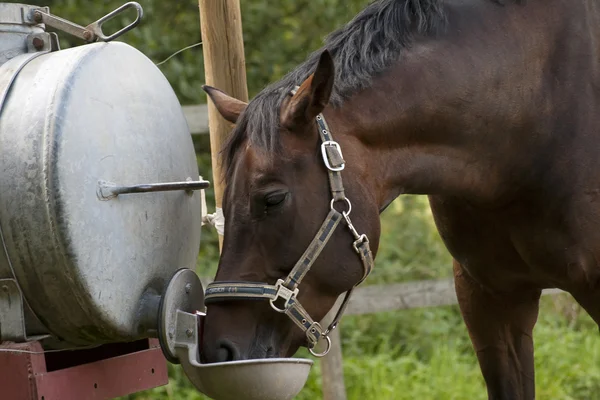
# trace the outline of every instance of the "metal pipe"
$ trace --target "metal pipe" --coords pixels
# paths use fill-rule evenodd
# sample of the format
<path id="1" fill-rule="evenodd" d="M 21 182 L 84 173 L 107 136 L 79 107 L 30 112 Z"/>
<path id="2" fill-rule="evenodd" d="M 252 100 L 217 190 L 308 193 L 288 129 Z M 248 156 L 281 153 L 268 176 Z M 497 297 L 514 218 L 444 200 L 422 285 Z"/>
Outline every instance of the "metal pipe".
<path id="1" fill-rule="evenodd" d="M 110 182 L 102 181 L 98 181 L 98 197 L 102 200 L 109 200 L 123 194 L 143 193 L 154 192 L 160 192 L 184 190 L 189 192 L 209 188 L 211 182 L 203 180 L 195 181 L 188 180 L 181 182 L 155 183 L 151 184 L 143 184 L 128 186 L 118 186 Z"/>

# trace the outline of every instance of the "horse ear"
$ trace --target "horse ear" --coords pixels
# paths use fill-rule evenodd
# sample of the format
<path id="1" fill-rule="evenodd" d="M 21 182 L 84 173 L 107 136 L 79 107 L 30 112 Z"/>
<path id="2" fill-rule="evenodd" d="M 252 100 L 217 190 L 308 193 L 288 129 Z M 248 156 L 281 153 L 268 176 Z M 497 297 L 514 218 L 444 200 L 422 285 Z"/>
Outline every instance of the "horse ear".
<path id="1" fill-rule="evenodd" d="M 290 100 L 282 105 L 280 121 L 282 126 L 291 131 L 296 131 L 312 122 L 317 115 L 322 112 L 329 102 L 334 82 L 335 72 L 335 66 L 331 55 L 327 49 L 321 55 L 314 73 L 302 83 L 300 87 Z"/>
<path id="2" fill-rule="evenodd" d="M 235 124 L 240 114 L 245 110 L 247 103 L 236 99 L 230 96 L 218 89 L 207 85 L 203 85 L 202 88 L 209 96 L 215 105 L 220 114 L 228 121 Z"/>

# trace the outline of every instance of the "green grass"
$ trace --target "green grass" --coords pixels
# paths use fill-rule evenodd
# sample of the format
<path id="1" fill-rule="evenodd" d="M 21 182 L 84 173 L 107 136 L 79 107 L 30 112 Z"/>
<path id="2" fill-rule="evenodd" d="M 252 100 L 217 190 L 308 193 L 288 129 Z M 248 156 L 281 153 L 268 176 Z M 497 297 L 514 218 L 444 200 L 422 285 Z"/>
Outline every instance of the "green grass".
<path id="1" fill-rule="evenodd" d="M 466 331 L 462 325 L 457 306 L 422 310 L 414 310 L 351 318 L 345 321 L 343 335 L 345 376 L 349 399 L 486 399 L 486 391 Z M 567 304 L 572 305 L 572 300 L 566 295 L 543 299 L 540 319 L 534 333 L 536 358 L 536 386 L 538 399 L 600 399 L 600 342 L 595 325 L 585 314 L 580 313 L 572 320 L 559 312 L 560 308 Z M 388 321 L 394 326 L 367 343 L 351 330 L 367 326 L 362 333 L 369 336 L 377 325 Z M 389 337 L 401 337 L 402 325 L 407 322 L 413 323 L 401 339 L 390 340 Z"/>
<path id="2" fill-rule="evenodd" d="M 345 318 L 342 330 L 343 341 L 345 382 L 349 400 L 375 399 L 380 400 L 428 399 L 439 400 L 487 399 L 485 387 L 465 330 L 462 325 L 457 307 L 441 307 L 432 309 L 413 310 Z M 572 300 L 562 295 L 555 299 L 544 298 L 542 302 L 542 312 L 534 334 L 536 357 L 536 387 L 538 399 L 567 400 L 591 400 L 600 399 L 600 343 L 595 325 L 584 313 L 575 317 L 575 323 L 559 312 L 555 302 L 570 304 Z M 179 367 L 170 367 L 171 381 L 168 386 L 128 397 L 132 399 L 160 399 L 179 400 L 206 399 L 192 388 L 180 371 Z M 312 400 L 321 398 L 320 362 L 316 361 L 306 386 L 299 396 L 298 400 Z"/>
<path id="3" fill-rule="evenodd" d="M 344 317 L 341 326 L 345 381 L 349 400 L 385 400 L 422 399 L 441 400 L 486 399 L 486 389 L 457 306 L 433 308 L 381 313 L 373 315 Z M 537 400 L 600 400 L 600 340 L 597 327 L 567 294 L 543 298 L 539 321 L 534 332 L 536 359 L 536 380 Z M 451 276 L 451 260 L 435 229 L 425 197 L 405 196 L 395 201 L 386 211 L 382 221 L 382 238 L 375 270 L 365 284 L 377 284 L 426 279 L 437 279 Z M 179 367 L 169 366 L 171 380 L 168 386 L 129 396 L 128 400 L 185 400 L 206 399 L 194 389 L 183 375 Z M 218 254 L 217 239 L 215 233 L 205 228 L 197 272 L 203 275 L 214 275 Z M 320 363 L 316 361 L 306 386 L 297 398 L 301 400 L 322 399 L 321 390 Z M 209 176 L 209 158 L 204 154 L 198 158 L 201 174 Z M 196 141 L 197 147 L 206 149 L 203 143 Z M 306 350 L 296 356 L 308 357 Z M 213 204 L 209 193 L 208 203 Z"/>
<path id="4" fill-rule="evenodd" d="M 375 399 L 380 400 L 428 399 L 439 400 L 486 399 L 485 386 L 456 306 L 385 313 L 375 315 L 345 318 L 342 333 L 343 341 L 345 382 L 349 400 Z M 536 357 L 536 387 L 538 399 L 567 400 L 600 400 L 600 343 L 594 323 L 584 313 L 566 316 L 560 310 L 566 305 L 572 306 L 572 300 L 566 295 L 543 299 L 541 316 L 534 333 Z M 184 400 L 207 399 L 194 390 L 177 367 L 170 366 L 171 383 L 167 386 L 131 396 L 130 399 L 145 400 L 155 399 Z M 299 400 L 321 399 L 320 362 L 316 361 L 306 386 L 299 396 Z"/>

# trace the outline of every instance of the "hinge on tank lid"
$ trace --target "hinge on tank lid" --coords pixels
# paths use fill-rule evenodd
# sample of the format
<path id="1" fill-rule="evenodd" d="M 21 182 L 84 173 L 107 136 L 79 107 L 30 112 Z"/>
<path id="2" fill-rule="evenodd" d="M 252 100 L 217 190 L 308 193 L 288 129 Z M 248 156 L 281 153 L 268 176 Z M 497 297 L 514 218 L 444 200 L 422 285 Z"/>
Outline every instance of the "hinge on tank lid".
<path id="1" fill-rule="evenodd" d="M 44 24 L 84 40 L 89 43 L 100 41 L 108 42 L 117 38 L 137 26 L 140 22 L 143 15 L 143 10 L 140 4 L 136 2 L 128 2 L 96 21 L 85 27 L 51 14 L 50 13 L 48 7 L 32 9 L 28 15 L 24 16 L 25 22 L 32 25 L 39 24 Z M 115 33 L 109 35 L 105 35 L 102 29 L 103 24 L 119 15 L 128 8 L 132 8 L 136 10 L 137 14 L 136 19 L 130 24 Z"/>
<path id="2" fill-rule="evenodd" d="M 17 283 L 14 279 L 0 279 L 0 341 L 24 342 L 34 340 L 39 340 L 49 335 L 33 337 L 27 337 L 25 318 L 25 313 L 24 302 L 22 294 Z"/>

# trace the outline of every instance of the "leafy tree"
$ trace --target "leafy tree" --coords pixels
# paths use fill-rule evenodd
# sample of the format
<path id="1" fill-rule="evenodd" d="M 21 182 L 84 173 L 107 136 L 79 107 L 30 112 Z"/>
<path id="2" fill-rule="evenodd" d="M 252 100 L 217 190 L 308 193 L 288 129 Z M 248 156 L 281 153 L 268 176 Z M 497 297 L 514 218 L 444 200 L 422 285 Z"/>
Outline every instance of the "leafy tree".
<path id="1" fill-rule="evenodd" d="M 243 0 L 241 5 L 248 83 L 250 95 L 254 95 L 269 83 L 278 79 L 306 58 L 309 53 L 319 48 L 325 36 L 347 21 L 366 4 L 367 0 L 303 0 L 287 1 Z M 194 0 L 162 1 L 152 0 L 138 0 L 144 10 L 144 18 L 139 26 L 118 39 L 136 47 L 157 64 L 178 50 L 201 41 L 198 1 Z M 198 46 L 178 54 L 159 67 L 173 86 L 182 104 L 206 103 L 206 97 L 201 89 L 204 79 L 202 47 Z M 96 20 L 126 2 L 122 0 L 91 1 L 87 0 L 29 0 L 28 4 L 50 7 L 51 13 L 84 26 Z M 132 19 L 134 11 L 130 11 L 106 24 L 105 32 L 115 31 Z M 67 48 L 84 42 L 65 33 L 59 33 L 62 48 Z"/>

